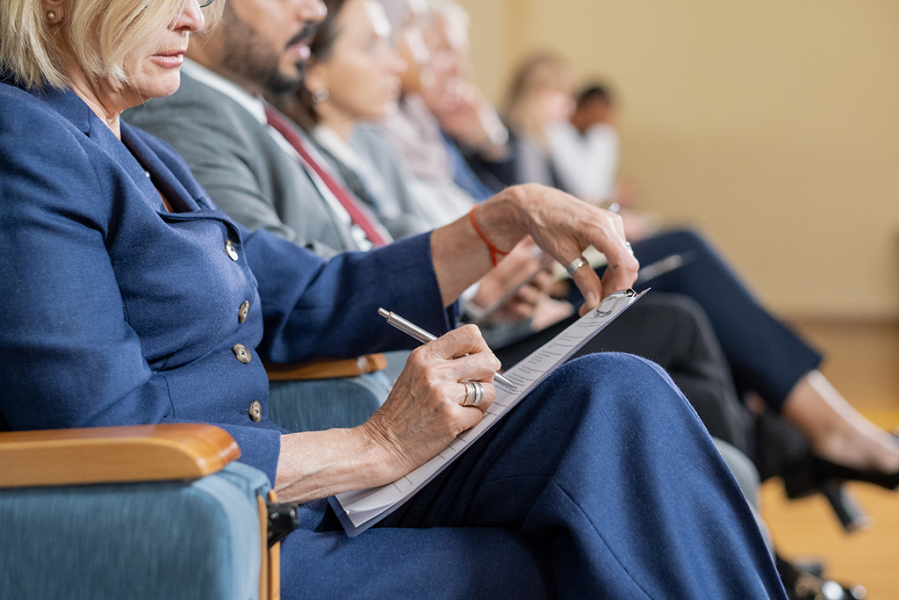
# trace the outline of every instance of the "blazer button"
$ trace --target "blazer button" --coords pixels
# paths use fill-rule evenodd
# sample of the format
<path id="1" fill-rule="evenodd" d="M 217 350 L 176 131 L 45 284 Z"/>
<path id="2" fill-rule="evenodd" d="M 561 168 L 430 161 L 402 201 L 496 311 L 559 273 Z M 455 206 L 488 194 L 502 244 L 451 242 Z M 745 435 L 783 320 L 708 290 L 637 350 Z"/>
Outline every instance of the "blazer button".
<path id="1" fill-rule="evenodd" d="M 229 238 L 225 242 L 225 250 L 227 254 L 232 261 L 237 261 L 239 257 L 235 247 L 233 243 Z"/>
<path id="2" fill-rule="evenodd" d="M 259 401 L 253 401 L 250 405 L 248 410 L 250 419 L 254 422 L 260 422 L 262 419 L 262 409 L 261 405 Z"/>
<path id="3" fill-rule="evenodd" d="M 239 344 L 234 345 L 232 349 L 233 352 L 238 361 L 244 364 L 247 364 L 251 362 L 251 355 L 247 348 L 243 345 L 238 343 Z"/>
<path id="4" fill-rule="evenodd" d="M 249 301 L 244 301 L 239 307 L 238 316 L 238 320 L 239 324 L 243 324 L 246 320 L 248 316 L 250 305 Z"/>

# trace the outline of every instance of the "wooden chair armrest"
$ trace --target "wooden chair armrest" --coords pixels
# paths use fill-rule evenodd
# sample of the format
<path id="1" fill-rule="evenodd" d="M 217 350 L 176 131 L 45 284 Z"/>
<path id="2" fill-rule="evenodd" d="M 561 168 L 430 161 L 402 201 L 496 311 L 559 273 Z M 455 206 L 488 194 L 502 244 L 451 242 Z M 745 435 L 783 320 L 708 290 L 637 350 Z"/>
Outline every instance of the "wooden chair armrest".
<path id="1" fill-rule="evenodd" d="M 196 479 L 214 473 L 241 455 L 238 445 L 227 432 L 215 426 L 200 424 L 162 424 L 154 425 L 15 432 L 0 433 L 0 488 L 190 479 Z"/>
<path id="2" fill-rule="evenodd" d="M 334 378 L 353 377 L 382 370 L 387 367 L 387 358 L 382 354 L 370 354 L 351 359 L 327 359 L 315 360 L 302 363 L 282 365 L 283 364 L 266 363 L 265 367 L 270 381 L 304 380 Z"/>

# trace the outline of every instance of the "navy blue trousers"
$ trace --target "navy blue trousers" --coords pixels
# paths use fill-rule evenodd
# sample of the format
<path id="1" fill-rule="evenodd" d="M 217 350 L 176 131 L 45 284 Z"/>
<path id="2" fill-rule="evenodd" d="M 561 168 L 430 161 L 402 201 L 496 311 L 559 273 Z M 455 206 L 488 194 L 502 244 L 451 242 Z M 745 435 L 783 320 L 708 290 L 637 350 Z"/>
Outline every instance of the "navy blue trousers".
<path id="1" fill-rule="evenodd" d="M 285 599 L 304 598 L 691 598 L 786 598 L 784 591 L 746 501 L 692 408 L 658 365 L 632 356 L 610 353 L 580 358 L 561 367 L 451 466 L 379 526 L 349 540 L 323 500 L 301 506 L 301 529 L 289 535 L 282 546 L 282 595 Z"/>
<path id="2" fill-rule="evenodd" d="M 785 325 L 763 308 L 717 252 L 705 239 L 689 229 L 662 233 L 633 244 L 634 255 L 644 267 L 673 254 L 683 254 L 690 261 L 683 266 L 649 281 L 644 286 L 662 291 L 683 294 L 695 300 L 706 312 L 730 366 L 737 388 L 757 392 L 773 410 L 779 411 L 791 390 L 801 378 L 820 364 L 822 356 Z"/>

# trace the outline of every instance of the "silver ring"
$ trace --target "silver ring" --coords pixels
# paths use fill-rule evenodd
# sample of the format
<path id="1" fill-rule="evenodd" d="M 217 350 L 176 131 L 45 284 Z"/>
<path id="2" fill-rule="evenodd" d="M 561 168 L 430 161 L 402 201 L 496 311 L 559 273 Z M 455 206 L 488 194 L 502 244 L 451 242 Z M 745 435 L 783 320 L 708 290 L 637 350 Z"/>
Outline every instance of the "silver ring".
<path id="1" fill-rule="evenodd" d="M 581 256 L 580 256 L 571 261 L 571 263 L 565 268 L 569 276 L 573 276 L 574 272 L 587 264 L 586 260 Z"/>
<path id="2" fill-rule="evenodd" d="M 631 256 L 634 256 L 634 253 L 631 245 L 630 242 L 625 241 L 624 243 Z"/>
<path id="3" fill-rule="evenodd" d="M 464 383 L 466 394 L 461 406 L 478 406 L 483 400 L 485 395 L 483 386 L 478 382 L 469 381 Z"/>

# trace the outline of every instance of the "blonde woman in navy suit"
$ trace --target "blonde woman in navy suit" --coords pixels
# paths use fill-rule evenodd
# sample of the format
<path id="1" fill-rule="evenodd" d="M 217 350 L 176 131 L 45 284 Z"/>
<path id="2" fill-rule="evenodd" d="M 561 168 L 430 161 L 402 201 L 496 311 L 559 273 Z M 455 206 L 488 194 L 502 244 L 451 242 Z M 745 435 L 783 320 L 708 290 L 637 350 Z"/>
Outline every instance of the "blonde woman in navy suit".
<path id="1" fill-rule="evenodd" d="M 378 527 L 350 540 L 337 529 L 323 499 L 333 493 L 391 482 L 436 454 L 460 432 L 476 424 L 494 396 L 492 374 L 500 366 L 474 328 L 453 329 L 453 299 L 491 266 L 488 248 L 467 219 L 367 254 L 342 254 L 327 262 L 267 232 L 248 233 L 216 208 L 172 148 L 118 120 L 124 108 L 177 89 L 180 63 L 191 34 L 201 29 L 205 18 L 196 0 L 5 0 L 0 9 L 0 284 L 4 300 L 0 307 L 0 428 L 17 430 L 199 420 L 221 426 L 239 441 L 243 461 L 265 471 L 285 500 L 299 500 L 303 526 L 283 543 L 283 597 L 647 597 L 784 598 L 774 568 L 739 491 L 692 411 L 657 366 L 622 354 L 583 359 L 560 369 L 456 463 Z M 267 382 L 260 358 L 287 361 L 319 355 L 346 356 L 409 344 L 374 316 L 378 305 L 390 306 L 442 337 L 416 350 L 383 408 L 360 428 L 287 435 L 267 419 Z M 605 251 L 614 266 L 602 282 L 588 269 L 578 269 L 574 279 L 593 301 L 632 282 L 638 266 L 626 250 L 617 218 L 535 186 L 513 189 L 481 206 L 475 214 L 484 235 L 499 248 L 510 248 L 527 234 L 567 264 L 590 242 Z M 314 0 L 296 0 L 285 23 L 299 32 L 307 22 L 322 19 L 322 5 Z M 486 395 L 482 405 L 468 406 L 465 381 L 478 381 Z M 241 5 L 241 18 L 259 17 L 274 5 L 251 0 Z"/>

